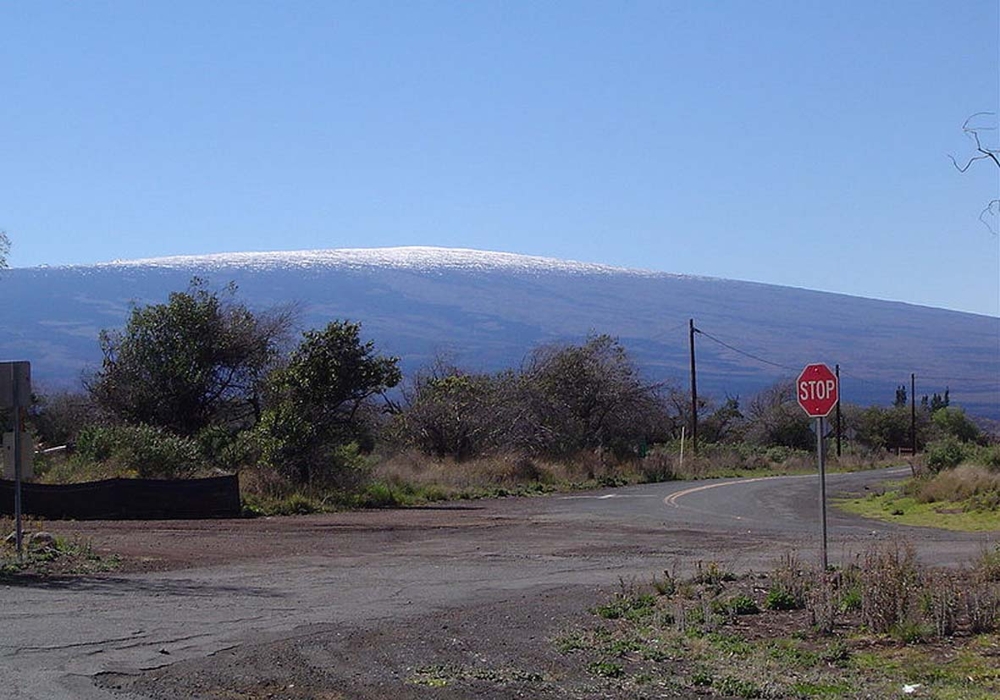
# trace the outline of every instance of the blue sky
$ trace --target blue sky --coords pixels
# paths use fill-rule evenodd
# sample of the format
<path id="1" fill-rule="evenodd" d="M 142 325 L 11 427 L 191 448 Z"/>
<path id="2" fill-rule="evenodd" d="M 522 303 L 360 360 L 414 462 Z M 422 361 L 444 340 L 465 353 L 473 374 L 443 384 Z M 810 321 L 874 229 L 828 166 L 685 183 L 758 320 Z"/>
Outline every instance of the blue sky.
<path id="1" fill-rule="evenodd" d="M 1000 315 L 1000 241 L 978 219 L 981 209 L 1000 192 L 1000 170 L 982 162 L 963 175 L 947 159 L 971 153 L 961 125 L 973 112 L 1000 112 L 999 2 L 777 2 L 666 0 L 655 2 L 332 2 L 6 2 L 0 12 L 0 226 L 12 240 L 12 267 L 232 251 L 412 245 L 467 247 L 774 283 Z"/>

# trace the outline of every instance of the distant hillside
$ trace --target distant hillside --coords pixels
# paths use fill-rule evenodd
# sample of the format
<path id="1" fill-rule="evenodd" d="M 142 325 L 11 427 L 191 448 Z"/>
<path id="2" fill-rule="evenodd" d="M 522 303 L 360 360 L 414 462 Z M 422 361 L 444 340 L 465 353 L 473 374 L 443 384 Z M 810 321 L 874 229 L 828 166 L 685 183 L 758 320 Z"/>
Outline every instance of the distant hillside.
<path id="1" fill-rule="evenodd" d="M 977 414 L 1000 419 L 1000 319 L 919 306 L 754 283 L 632 270 L 500 253 L 430 248 L 396 248 L 229 254 L 125 261 L 89 266 L 12 269 L 0 275 L 4 325 L 0 341 L 0 358 L 31 360 L 35 384 L 49 389 L 78 385 L 82 370 L 99 366 L 98 331 L 123 326 L 131 303 L 163 302 L 170 291 L 185 289 L 193 275 L 208 279 L 214 287 L 236 282 L 242 299 L 256 309 L 287 302 L 301 303 L 303 327 L 320 327 L 335 318 L 357 320 L 381 351 L 401 356 L 404 370 L 410 373 L 442 353 L 469 370 L 490 370 L 519 365 L 530 348 L 542 343 L 583 340 L 589 332 L 614 334 L 632 353 L 650 380 L 688 384 L 688 318 L 703 332 L 696 339 L 700 393 L 721 398 L 728 394 L 746 397 L 778 379 L 793 377 L 804 364 L 817 361 L 841 365 L 843 400 L 861 404 L 890 402 L 895 388 L 916 373 L 918 396 L 951 389 L 952 401 Z"/>

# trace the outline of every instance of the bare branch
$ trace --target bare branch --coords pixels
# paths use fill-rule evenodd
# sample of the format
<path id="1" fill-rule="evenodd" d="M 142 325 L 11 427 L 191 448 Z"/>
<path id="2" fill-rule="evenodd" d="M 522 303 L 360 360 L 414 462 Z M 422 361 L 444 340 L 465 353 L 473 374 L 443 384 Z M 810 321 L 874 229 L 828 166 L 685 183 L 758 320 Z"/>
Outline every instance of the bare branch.
<path id="1" fill-rule="evenodd" d="M 984 131 L 996 131 L 996 126 L 976 126 L 972 123 L 977 117 L 986 116 L 996 117 L 994 112 L 978 112 L 968 117 L 963 124 L 962 129 L 966 136 L 972 140 L 975 146 L 976 155 L 970 156 L 963 164 L 959 163 L 953 155 L 948 155 L 954 167 L 961 173 L 967 172 L 974 163 L 981 161 L 991 161 L 1000 169 L 1000 149 L 983 145 L 980 133 Z M 980 212 L 979 219 L 993 235 L 997 235 L 997 229 L 990 219 L 995 219 L 1000 211 L 1000 199 L 994 199 Z"/>
<path id="2" fill-rule="evenodd" d="M 979 219 L 990 231 L 993 235 L 997 235 L 998 231 L 996 227 L 991 221 L 990 219 L 996 219 L 1000 213 L 1000 199 L 995 199 L 990 201 L 988 205 L 980 213 Z"/>

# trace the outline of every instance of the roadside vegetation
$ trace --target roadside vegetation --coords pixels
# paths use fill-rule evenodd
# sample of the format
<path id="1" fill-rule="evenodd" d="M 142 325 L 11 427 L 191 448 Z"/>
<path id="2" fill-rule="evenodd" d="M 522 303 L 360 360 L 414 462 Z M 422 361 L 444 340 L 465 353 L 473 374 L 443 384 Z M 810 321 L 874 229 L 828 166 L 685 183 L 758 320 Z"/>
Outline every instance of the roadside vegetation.
<path id="1" fill-rule="evenodd" d="M 922 565 L 906 541 L 873 543 L 838 569 L 825 572 L 809 568 L 791 554 L 781 559 L 770 571 L 735 574 L 719 563 L 697 563 L 693 574 L 683 577 L 667 572 L 649 582 L 624 582 L 607 602 L 592 609 L 590 620 L 553 640 L 555 647 L 618 695 L 624 692 L 640 697 L 714 696 L 744 698 L 863 698 L 867 697 L 994 698 L 1000 694 L 1000 670 L 994 661 L 1000 650 L 1000 549 L 988 549 L 962 570 L 937 570 Z"/>
<path id="2" fill-rule="evenodd" d="M 122 562 L 116 555 L 103 555 L 96 552 L 88 541 L 55 535 L 45 530 L 44 523 L 29 518 L 24 522 L 23 550 L 21 556 L 17 556 L 12 518 L 0 517 L 0 532 L 13 533 L 0 541 L 0 582 L 30 578 L 48 578 L 75 575 L 86 575 L 117 570 Z"/>
<path id="3" fill-rule="evenodd" d="M 648 383 L 621 343 L 607 335 L 593 335 L 580 342 L 534 348 L 521 367 L 493 373 L 471 372 L 442 359 L 405 378 L 395 357 L 383 355 L 354 321 L 333 320 L 324 328 L 295 333 L 297 315 L 294 306 L 255 311 L 243 305 L 234 286 L 218 290 L 195 278 L 187 290 L 170 294 L 167 302 L 134 308 L 124 328 L 101 332 L 102 366 L 85 379 L 83 392 L 35 395 L 29 421 L 37 445 L 46 448 L 70 447 L 37 455 L 35 469 L 38 481 L 60 483 L 117 477 L 186 478 L 238 472 L 246 512 L 275 514 L 361 507 L 378 507 L 679 479 L 808 472 L 815 470 L 815 441 L 810 421 L 795 403 L 791 381 L 780 382 L 748 398 L 699 399 L 697 455 L 685 437 L 690 424 L 690 395 L 677 385 Z M 1000 446 L 957 407 L 952 407 L 947 390 L 919 402 L 915 438 L 920 455 L 905 457 L 918 477 L 889 501 L 873 501 L 865 508 L 910 511 L 907 499 L 940 515 L 957 511 L 983 513 L 988 528 L 999 501 Z M 900 450 L 910 445 L 910 411 L 904 386 L 890 407 L 843 406 L 844 440 L 839 458 L 827 439 L 831 469 L 858 469 L 901 463 Z"/>

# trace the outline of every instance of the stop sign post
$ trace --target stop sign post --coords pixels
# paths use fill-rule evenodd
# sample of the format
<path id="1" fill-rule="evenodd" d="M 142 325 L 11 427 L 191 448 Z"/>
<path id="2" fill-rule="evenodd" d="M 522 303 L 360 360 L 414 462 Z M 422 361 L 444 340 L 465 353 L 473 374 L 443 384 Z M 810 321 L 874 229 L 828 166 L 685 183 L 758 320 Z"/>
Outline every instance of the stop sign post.
<path id="1" fill-rule="evenodd" d="M 797 402 L 809 416 L 816 419 L 817 451 L 820 480 L 820 504 L 822 531 L 822 562 L 824 570 L 828 569 L 825 469 L 823 442 L 824 428 L 824 419 L 833 409 L 839 401 L 839 379 L 825 364 L 815 363 L 806 366 L 800 374 L 795 385 Z"/>

